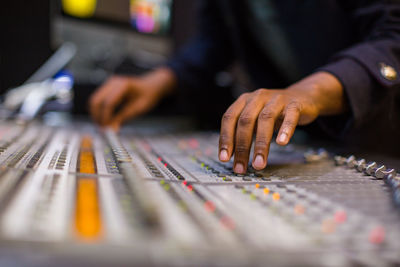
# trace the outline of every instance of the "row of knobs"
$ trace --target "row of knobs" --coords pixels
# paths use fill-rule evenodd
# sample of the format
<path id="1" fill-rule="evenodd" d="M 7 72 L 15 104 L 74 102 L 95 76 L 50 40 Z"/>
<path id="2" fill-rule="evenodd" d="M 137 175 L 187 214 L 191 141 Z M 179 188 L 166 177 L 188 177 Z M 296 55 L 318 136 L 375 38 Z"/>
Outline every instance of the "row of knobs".
<path id="1" fill-rule="evenodd" d="M 336 165 L 341 166 L 345 165 L 351 168 L 355 168 L 357 171 L 365 173 L 367 175 L 373 176 L 378 179 L 384 179 L 385 183 L 390 187 L 392 193 L 392 197 L 394 202 L 396 206 L 400 208 L 400 175 L 399 177 L 394 169 L 388 169 L 383 165 L 378 166 L 377 162 L 370 162 L 366 163 L 365 159 L 358 160 L 353 156 L 346 158 L 339 156 L 335 156 L 334 158 Z"/>
<path id="2" fill-rule="evenodd" d="M 375 162 L 368 162 L 364 159 L 357 160 L 353 155 L 347 158 L 340 156 L 336 156 L 334 157 L 335 163 L 337 166 L 347 166 L 347 167 L 356 169 L 359 172 L 361 172 L 367 175 L 372 176 L 378 179 L 383 179 L 390 176 L 395 177 L 396 175 L 396 170 L 394 169 L 387 169 L 385 165 L 379 165 Z"/>

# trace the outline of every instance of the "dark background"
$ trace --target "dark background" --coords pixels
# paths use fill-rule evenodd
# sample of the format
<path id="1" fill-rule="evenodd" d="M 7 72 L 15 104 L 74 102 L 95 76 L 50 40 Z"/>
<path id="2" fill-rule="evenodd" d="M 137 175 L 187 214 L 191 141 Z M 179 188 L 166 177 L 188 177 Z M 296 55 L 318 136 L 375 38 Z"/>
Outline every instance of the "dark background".
<path id="1" fill-rule="evenodd" d="M 24 82 L 51 54 L 50 41 L 50 25 L 51 21 L 50 10 L 50 0 L 36 1 L 28 1 L 14 0 L 12 1 L 2 1 L 0 10 L 1 26 L 1 40 L 0 69 L 0 93 L 4 93 L 8 88 L 17 86 Z"/>
<path id="2" fill-rule="evenodd" d="M 77 45 L 78 51 L 76 56 L 67 68 L 73 75 L 75 79 L 74 92 L 74 104 L 71 113 L 80 115 L 88 113 L 88 98 L 111 74 L 139 75 L 155 67 L 163 64 L 172 56 L 195 34 L 197 1 L 177 0 L 173 1 L 171 29 L 167 35 L 149 35 L 138 33 L 125 24 L 118 20 L 94 19 L 80 19 L 69 17 L 62 13 L 60 1 L 29 1 L 15 0 L 2 3 L 1 14 L 1 24 L 2 40 L 1 44 L 0 93 L 2 94 L 10 88 L 23 84 L 63 42 L 72 42 Z M 165 98 L 149 115 L 180 115 L 191 116 L 198 120 L 200 127 L 215 128 L 219 126 L 220 117 L 232 101 L 231 84 L 207 88 L 179 88 L 180 93 Z"/>

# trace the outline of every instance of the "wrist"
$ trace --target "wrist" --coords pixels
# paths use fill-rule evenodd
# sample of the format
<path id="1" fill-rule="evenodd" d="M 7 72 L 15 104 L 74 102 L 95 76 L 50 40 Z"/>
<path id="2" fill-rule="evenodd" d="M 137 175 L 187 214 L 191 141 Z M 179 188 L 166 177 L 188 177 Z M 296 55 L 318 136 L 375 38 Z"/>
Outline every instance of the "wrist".
<path id="1" fill-rule="evenodd" d="M 166 67 L 160 67 L 148 73 L 141 77 L 142 81 L 143 81 L 151 88 L 158 93 L 162 95 L 166 95 L 172 93 L 174 90 L 176 86 L 177 80 L 175 73 L 170 69 Z"/>
<path id="2" fill-rule="evenodd" d="M 287 88 L 288 90 L 302 93 L 306 97 L 314 103 L 318 110 L 320 115 L 337 115 L 342 113 L 346 111 L 347 105 L 344 90 L 342 85 L 340 81 L 333 75 L 327 72 L 317 72 L 308 76 L 296 83 Z"/>

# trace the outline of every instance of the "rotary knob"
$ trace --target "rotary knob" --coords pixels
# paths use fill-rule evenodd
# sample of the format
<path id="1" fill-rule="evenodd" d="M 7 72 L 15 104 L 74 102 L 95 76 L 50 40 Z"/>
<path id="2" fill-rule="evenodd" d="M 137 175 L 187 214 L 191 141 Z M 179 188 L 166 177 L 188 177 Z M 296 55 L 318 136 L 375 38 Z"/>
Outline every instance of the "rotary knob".
<path id="1" fill-rule="evenodd" d="M 334 159 L 336 165 L 339 166 L 344 165 L 346 162 L 346 158 L 341 156 L 335 156 Z"/>
<path id="2" fill-rule="evenodd" d="M 358 161 L 357 162 L 355 166 L 355 168 L 358 170 L 356 171 L 362 172 L 366 167 L 366 163 L 365 159 L 362 159 Z"/>
<path id="3" fill-rule="evenodd" d="M 388 169 L 388 171 L 384 165 L 381 166 L 375 170 L 374 175 L 374 177 L 378 179 L 382 179 L 387 176 L 392 175 L 396 175 L 396 173 L 395 169 Z"/>
<path id="4" fill-rule="evenodd" d="M 355 157 L 356 156 L 352 155 L 350 156 L 346 159 L 346 163 L 347 167 L 352 168 L 354 168 L 357 162 Z"/>
<path id="5" fill-rule="evenodd" d="M 377 168 L 377 163 L 375 162 L 371 162 L 367 163 L 367 164 L 364 170 L 364 173 L 368 175 L 372 175 L 375 168 Z"/>

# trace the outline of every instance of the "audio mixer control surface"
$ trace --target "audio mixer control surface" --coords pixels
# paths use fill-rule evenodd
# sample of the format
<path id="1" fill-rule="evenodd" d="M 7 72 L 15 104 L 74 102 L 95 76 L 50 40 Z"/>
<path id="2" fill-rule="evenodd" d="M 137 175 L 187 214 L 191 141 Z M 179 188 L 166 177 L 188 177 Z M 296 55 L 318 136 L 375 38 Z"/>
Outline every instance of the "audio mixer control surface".
<path id="1" fill-rule="evenodd" d="M 290 145 L 283 147 L 272 144 L 267 168 L 260 172 L 250 167 L 246 175 L 235 175 L 232 171 L 232 162 L 220 163 L 217 156 L 218 134 L 211 132 L 176 132 L 142 131 L 132 128 L 118 135 L 110 131 L 101 132 L 88 124 L 80 123 L 67 127 L 51 127 L 35 122 L 25 125 L 2 121 L 0 125 L 0 249 L 23 255 L 33 250 L 51 259 L 80 260 L 87 262 L 183 266 L 190 265 L 211 266 L 275 265 L 282 266 L 349 266 L 354 265 L 391 266 L 400 264 L 400 214 L 395 203 L 400 178 L 396 172 L 378 164 L 355 158 L 334 157 L 324 150 L 308 150 L 302 146 Z"/>

